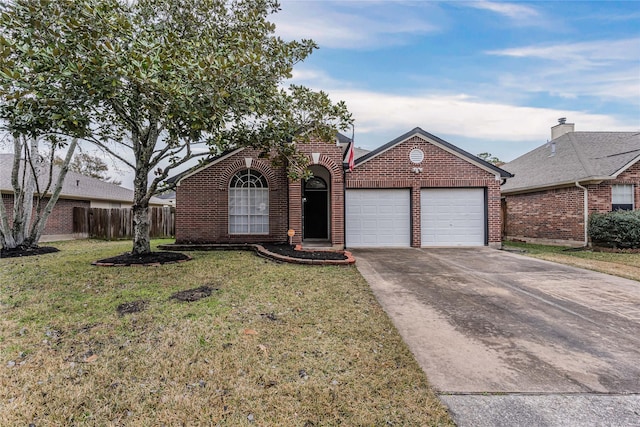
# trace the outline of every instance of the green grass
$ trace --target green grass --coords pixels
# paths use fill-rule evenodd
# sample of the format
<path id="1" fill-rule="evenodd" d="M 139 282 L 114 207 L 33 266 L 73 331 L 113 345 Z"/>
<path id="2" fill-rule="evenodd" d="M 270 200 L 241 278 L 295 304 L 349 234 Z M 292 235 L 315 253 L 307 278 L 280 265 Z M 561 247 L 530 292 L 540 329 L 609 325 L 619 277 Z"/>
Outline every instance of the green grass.
<path id="1" fill-rule="evenodd" d="M 0 259 L 0 425 L 228 425 L 303 425 L 453 425 L 448 413 L 431 390 L 425 376 L 355 267 L 314 267 L 272 263 L 247 252 L 193 252 L 193 261 L 156 267 L 92 267 L 91 262 L 130 250 L 130 242 L 77 241 L 54 243 L 62 252 L 33 257 Z M 219 289 L 209 297 L 187 304 L 169 298 L 175 292 L 204 285 Z M 122 316 L 115 311 L 119 303 L 146 300 L 146 310 Z"/>
<path id="2" fill-rule="evenodd" d="M 524 250 L 526 255 L 542 259 L 566 264 L 640 281 L 640 254 L 636 253 L 622 253 L 600 252 L 589 250 L 574 250 L 559 246 L 553 246 L 514 242 L 504 242 L 505 248 L 515 248 Z"/>

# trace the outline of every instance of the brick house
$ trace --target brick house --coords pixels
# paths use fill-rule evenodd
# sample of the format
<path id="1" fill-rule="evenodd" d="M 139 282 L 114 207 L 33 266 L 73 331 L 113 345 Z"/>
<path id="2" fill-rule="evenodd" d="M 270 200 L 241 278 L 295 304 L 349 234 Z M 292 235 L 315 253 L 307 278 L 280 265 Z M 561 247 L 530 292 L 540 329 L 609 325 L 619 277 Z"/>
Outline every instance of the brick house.
<path id="1" fill-rule="evenodd" d="M 586 226 L 589 214 L 596 212 L 602 213 L 618 209 L 635 210 L 640 209 L 640 132 L 576 132 L 574 124 L 567 123 L 561 118 L 560 123 L 552 128 L 552 141 L 502 166 L 515 176 L 502 187 L 505 239 L 568 245 L 588 245 L 588 231 Z"/>
<path id="2" fill-rule="evenodd" d="M 61 193 L 48 220 L 42 235 L 41 242 L 88 237 L 84 235 L 74 235 L 73 220 L 73 211 L 74 207 L 93 208 L 126 208 L 132 206 L 133 196 L 133 190 L 116 185 L 94 178 L 68 171 L 63 186 Z M 11 224 L 12 218 L 14 197 L 11 182 L 11 174 L 14 154 L 0 154 L 0 193 Z M 150 202 L 151 206 L 164 206 L 164 201 L 154 197 Z M 53 180 L 57 179 L 58 173 L 58 168 L 54 167 Z M 41 177 L 42 186 L 46 185 L 45 181 L 46 177 Z M 44 203 L 49 200 L 45 198 Z"/>
<path id="3" fill-rule="evenodd" d="M 230 150 L 208 161 L 205 165 L 172 178 L 176 186 L 176 243 L 226 243 L 285 242 L 290 229 L 295 231 L 293 242 L 311 246 L 352 247 L 403 247 L 481 245 L 499 246 L 501 242 L 500 184 L 512 175 L 419 128 L 416 128 L 371 152 L 357 150 L 354 171 L 345 170 L 345 156 L 351 141 L 340 134 L 336 144 L 317 141 L 300 145 L 300 150 L 309 156 L 312 179 L 295 181 L 288 179 L 284 167 L 276 167 L 249 148 Z"/>

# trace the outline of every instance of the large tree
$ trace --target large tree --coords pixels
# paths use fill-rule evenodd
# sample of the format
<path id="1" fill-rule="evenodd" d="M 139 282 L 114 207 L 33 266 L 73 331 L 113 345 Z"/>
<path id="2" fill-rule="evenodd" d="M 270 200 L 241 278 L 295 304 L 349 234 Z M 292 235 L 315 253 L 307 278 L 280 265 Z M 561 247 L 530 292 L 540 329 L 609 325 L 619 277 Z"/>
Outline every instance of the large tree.
<path id="1" fill-rule="evenodd" d="M 288 162 L 292 176 L 299 174 L 306 164 L 296 149 L 296 144 L 314 138 L 333 141 L 337 130 L 350 125 L 351 117 L 343 102 L 333 104 L 326 93 L 313 91 L 301 86 L 282 87 L 296 63 L 305 59 L 317 46 L 310 40 L 287 42 L 274 35 L 275 27 L 267 18 L 280 8 L 276 0 L 140 0 L 129 2 L 113 0 L 86 0 L 81 2 L 60 0 L 71 13 L 56 16 L 61 40 L 71 39 L 78 26 L 95 25 L 103 31 L 90 52 L 83 51 L 84 60 L 70 65 L 74 74 L 82 83 L 81 93 L 70 93 L 70 98 L 92 98 L 93 118 L 92 135 L 89 139 L 133 169 L 135 174 L 133 207 L 134 233 L 132 254 L 150 253 L 148 201 L 173 169 L 192 159 L 234 146 L 252 146 L 273 157 Z M 49 1 L 15 0 L 15 4 L 34 4 L 33 8 L 48 7 Z M 194 150 L 194 144 L 206 144 L 207 150 Z M 80 7 L 84 15 L 80 19 L 74 11 Z"/>

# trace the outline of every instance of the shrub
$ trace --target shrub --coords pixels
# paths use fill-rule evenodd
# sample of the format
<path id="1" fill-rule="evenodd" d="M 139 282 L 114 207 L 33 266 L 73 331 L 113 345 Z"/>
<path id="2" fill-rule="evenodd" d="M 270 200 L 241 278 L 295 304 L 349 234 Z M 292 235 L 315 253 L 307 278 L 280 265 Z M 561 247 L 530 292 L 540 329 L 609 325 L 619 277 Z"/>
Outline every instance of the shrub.
<path id="1" fill-rule="evenodd" d="M 590 216 L 588 229 L 591 240 L 594 245 L 607 247 L 620 248 L 640 248 L 640 210 L 634 211 L 617 211 L 606 213 L 594 213 Z"/>

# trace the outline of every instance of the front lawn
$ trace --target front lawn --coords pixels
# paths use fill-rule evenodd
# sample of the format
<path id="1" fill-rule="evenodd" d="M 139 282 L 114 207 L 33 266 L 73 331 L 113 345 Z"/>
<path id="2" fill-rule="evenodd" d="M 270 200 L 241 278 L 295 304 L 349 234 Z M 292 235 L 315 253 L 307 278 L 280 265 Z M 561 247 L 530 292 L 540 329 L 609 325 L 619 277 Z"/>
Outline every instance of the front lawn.
<path id="1" fill-rule="evenodd" d="M 409 425 L 453 425 L 446 410 L 430 389 L 425 376 L 355 267 L 314 267 L 273 263 L 248 252 L 191 252 L 193 261 L 156 267 L 92 267 L 91 262 L 130 250 L 130 242 L 77 241 L 53 243 L 61 252 L 31 257 L 0 259 L 0 425 L 211 425 L 309 426 L 342 425 L 398 426 Z M 204 286 L 212 289 L 211 295 L 191 303 L 170 297 L 177 292 Z"/>
<path id="2" fill-rule="evenodd" d="M 621 253 L 599 252 L 591 250 L 585 250 L 567 249 L 566 247 L 552 246 L 513 242 L 504 242 L 505 249 L 519 249 L 525 251 L 524 254 L 529 256 L 601 272 L 635 280 L 640 281 L 640 254 L 636 253 Z"/>

